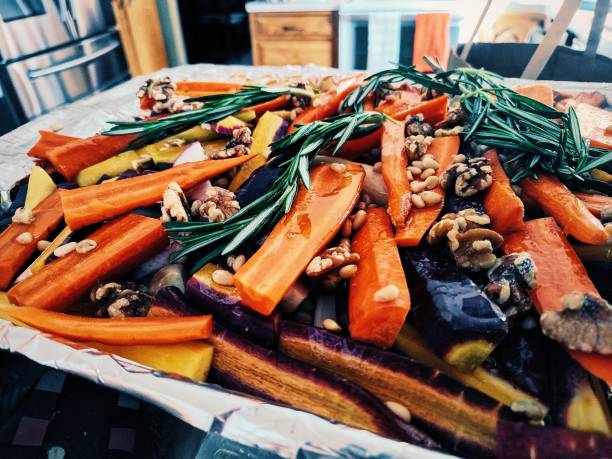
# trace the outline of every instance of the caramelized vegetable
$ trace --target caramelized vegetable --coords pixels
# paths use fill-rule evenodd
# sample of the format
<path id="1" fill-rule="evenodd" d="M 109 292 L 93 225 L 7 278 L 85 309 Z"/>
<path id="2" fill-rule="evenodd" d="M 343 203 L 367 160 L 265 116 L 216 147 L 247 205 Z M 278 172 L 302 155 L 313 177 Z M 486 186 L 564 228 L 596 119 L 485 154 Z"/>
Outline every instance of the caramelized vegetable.
<path id="1" fill-rule="evenodd" d="M 439 185 L 431 191 L 440 195 L 442 199 L 440 203 L 422 208 L 413 208 L 405 225 L 397 230 L 396 236 L 396 240 L 399 246 L 416 246 L 436 220 L 440 212 L 444 205 L 444 192 Z M 440 178 L 452 162 L 454 157 L 458 152 L 460 141 L 459 136 L 448 136 L 435 138 L 428 149 L 428 153 L 432 154 L 440 166 L 436 171 L 436 176 Z"/>
<path id="2" fill-rule="evenodd" d="M 62 221 L 63 215 L 58 191 L 54 192 L 32 210 L 34 220 L 31 224 L 19 223 L 13 223 L 0 234 L 0 289 L 7 288 L 23 266 L 37 250 L 37 241 L 46 240 Z M 33 240 L 27 244 L 18 243 L 16 238 L 24 232 L 30 232 Z"/>
<path id="3" fill-rule="evenodd" d="M 160 319 L 136 317 L 119 319 L 107 318 L 95 318 L 76 316 L 32 307 L 0 306 L 0 317 L 35 328 L 44 332 L 55 334 L 76 341 L 94 341 L 105 344 L 117 345 L 160 344 L 178 343 L 209 338 L 212 331 L 212 315 Z"/>
<path id="4" fill-rule="evenodd" d="M 383 130 L 381 147 L 382 174 L 387 191 L 388 199 L 388 206 L 387 210 L 395 227 L 399 230 L 405 227 L 411 208 L 411 200 L 410 183 L 406 172 L 408 164 L 404 144 L 405 137 L 404 132 L 405 126 L 403 122 L 386 121 L 383 125 Z"/>
<path id="5" fill-rule="evenodd" d="M 523 194 L 537 202 L 546 215 L 553 217 L 565 233 L 569 234 L 582 242 L 595 245 L 604 244 L 608 241 L 608 234 L 600 221 L 590 213 L 584 204 L 554 176 L 542 175 L 536 180 L 528 177 L 521 182 Z"/>
<path id="6" fill-rule="evenodd" d="M 388 348 L 393 344 L 400 331 L 410 307 L 410 294 L 394 237 L 391 222 L 385 210 L 381 208 L 368 209 L 366 222 L 353 239 L 351 251 L 360 255 L 359 267 L 355 276 L 350 279 L 349 300 L 349 328 L 351 337 L 357 340 L 371 343 L 383 348 Z M 396 298 L 385 301 L 377 300 L 377 292 L 390 286 L 395 287 L 399 292 Z"/>
<path id="7" fill-rule="evenodd" d="M 601 213 L 604 208 L 608 208 L 612 210 L 612 197 L 603 195 L 584 193 L 575 193 L 576 197 L 580 199 L 591 213 L 598 218 L 601 218 Z"/>
<path id="8" fill-rule="evenodd" d="M 561 300 L 565 295 L 576 292 L 593 294 L 599 296 L 598 292 L 577 255 L 555 222 L 552 218 L 542 218 L 527 222 L 523 231 L 517 232 L 508 236 L 503 246 L 504 253 L 528 252 L 534 262 L 537 269 L 537 287 L 529 292 L 535 306 L 540 313 L 548 311 L 557 311 L 561 309 Z M 612 385 L 612 356 L 606 356 L 599 354 L 570 351 L 571 355 L 588 371 Z"/>
<path id="9" fill-rule="evenodd" d="M 49 175 L 44 169 L 38 166 L 34 166 L 30 173 L 27 186 L 27 192 L 24 205 L 25 208 L 32 210 L 54 192 L 57 188 L 51 177 Z"/>
<path id="10" fill-rule="evenodd" d="M 239 157 L 219 160 L 207 160 L 195 163 L 188 163 L 153 174 L 143 175 L 72 190 L 61 190 L 60 194 L 67 224 L 73 230 L 112 218 L 139 207 L 151 205 L 161 200 L 164 191 L 169 183 L 174 181 L 186 191 L 201 182 L 214 177 L 250 159 L 252 154 Z"/>
<path id="11" fill-rule="evenodd" d="M 529 97 L 549 106 L 552 107 L 554 103 L 554 97 L 553 90 L 551 86 L 547 84 L 533 84 L 525 86 L 520 86 L 513 89 L 520 94 Z"/>
<path id="12" fill-rule="evenodd" d="M 354 159 L 380 146 L 381 142 L 381 129 L 376 129 L 376 130 L 364 136 L 347 141 L 336 155 L 338 157 L 349 159 Z"/>
<path id="13" fill-rule="evenodd" d="M 245 305 L 264 315 L 269 315 L 307 266 L 311 259 L 327 245 L 339 229 L 357 202 L 365 173 L 360 166 L 348 165 L 343 172 L 336 172 L 332 165 L 324 164 L 311 170 L 311 186 L 309 190 L 302 187 L 299 191 L 291 209 L 277 224 L 258 251 L 239 269 L 235 277 L 236 286 Z"/>
<path id="14" fill-rule="evenodd" d="M 132 168 L 133 162 L 141 159 L 142 153 L 137 150 L 129 150 L 113 156 L 105 160 L 81 170 L 76 177 L 76 181 L 79 187 L 91 186 L 100 182 L 102 178 L 110 178 L 119 176 L 124 172 Z"/>
<path id="15" fill-rule="evenodd" d="M 405 109 L 401 110 L 391 114 L 396 120 L 404 120 L 411 116 L 422 114 L 424 117 L 424 121 L 430 124 L 435 124 L 445 119 L 448 111 L 448 95 L 442 95 Z"/>
<path id="16" fill-rule="evenodd" d="M 484 211 L 491 219 L 492 228 L 499 233 L 503 235 L 522 229 L 524 226 L 524 207 L 523 203 L 511 187 L 511 183 L 502 166 L 495 150 L 490 150 L 483 155 L 488 159 L 493 171 L 493 182 L 486 193 L 484 200 Z"/>
<path id="17" fill-rule="evenodd" d="M 180 81 L 176 83 L 176 94 L 187 97 L 194 98 L 210 95 L 225 93 L 232 93 L 237 91 L 241 88 L 241 84 L 229 82 L 211 82 L 189 81 Z"/>
<path id="18" fill-rule="evenodd" d="M 282 95 L 270 101 L 265 102 L 249 107 L 244 110 L 252 110 L 258 115 L 264 114 L 269 111 L 273 111 L 280 110 L 286 107 L 290 99 L 290 95 Z"/>
<path id="19" fill-rule="evenodd" d="M 116 278 L 128 272 L 150 257 L 163 249 L 169 243 L 159 220 L 134 214 L 129 214 L 102 226 L 87 238 L 96 242 L 96 247 L 88 252 L 82 254 L 75 251 L 55 260 L 28 278 L 11 288 L 8 293 L 10 301 L 14 304 L 45 309 L 64 310 L 89 292 L 97 282 Z"/>
<path id="20" fill-rule="evenodd" d="M 70 136 L 51 131 L 41 130 L 39 132 L 40 136 L 39 140 L 34 144 L 28 152 L 27 155 L 33 157 L 43 160 L 47 159 L 47 151 L 66 144 L 76 140 L 80 140 L 78 137 Z"/>

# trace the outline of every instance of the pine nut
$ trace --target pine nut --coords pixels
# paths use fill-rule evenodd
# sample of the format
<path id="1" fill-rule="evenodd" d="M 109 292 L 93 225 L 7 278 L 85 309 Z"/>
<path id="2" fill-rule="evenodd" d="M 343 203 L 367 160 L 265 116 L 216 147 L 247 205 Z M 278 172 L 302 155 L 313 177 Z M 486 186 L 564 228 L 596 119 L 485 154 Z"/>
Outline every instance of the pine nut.
<path id="1" fill-rule="evenodd" d="M 434 159 L 434 156 L 432 154 L 428 153 L 426 154 L 424 154 L 421 158 L 421 160 L 428 159 L 426 158 L 430 159 Z"/>
<path id="2" fill-rule="evenodd" d="M 366 214 L 365 210 L 359 210 L 355 215 L 352 224 L 352 229 L 355 233 L 356 232 L 366 223 Z"/>
<path id="3" fill-rule="evenodd" d="M 411 164 L 412 167 L 415 167 L 421 170 L 425 169 L 425 167 L 422 161 L 418 160 L 417 161 L 413 161 Z"/>
<path id="4" fill-rule="evenodd" d="M 234 278 L 233 274 L 225 270 L 219 269 L 212 272 L 212 280 L 216 283 L 223 286 L 234 286 Z"/>
<path id="5" fill-rule="evenodd" d="M 331 332 L 336 333 L 340 332 L 342 330 L 338 323 L 334 320 L 328 318 L 323 321 L 323 325 L 324 329 Z"/>
<path id="6" fill-rule="evenodd" d="M 425 204 L 429 206 L 434 205 L 440 203 L 442 199 L 441 195 L 435 192 L 431 191 L 423 191 L 420 195 L 421 198 Z"/>
<path id="7" fill-rule="evenodd" d="M 331 169 L 335 172 L 339 174 L 341 174 L 345 172 L 346 170 L 346 165 L 341 163 L 332 163 L 331 165 Z"/>
<path id="8" fill-rule="evenodd" d="M 23 207 L 17 209 L 12 217 L 12 222 L 14 223 L 31 224 L 35 218 L 31 210 Z"/>
<path id="9" fill-rule="evenodd" d="M 414 179 L 413 175 L 409 169 L 406 170 L 407 177 L 409 181 L 413 181 Z"/>
<path id="10" fill-rule="evenodd" d="M 427 178 L 432 176 L 435 175 L 435 170 L 432 168 L 427 168 L 429 169 L 425 169 L 421 174 L 421 179 L 427 179 Z"/>
<path id="11" fill-rule="evenodd" d="M 358 268 L 357 265 L 353 264 L 343 266 L 339 271 L 339 274 L 342 279 L 349 279 L 353 277 L 357 272 Z"/>
<path id="12" fill-rule="evenodd" d="M 422 161 L 425 168 L 431 168 L 435 170 L 437 170 L 439 167 L 439 163 L 432 158 L 422 158 Z"/>
<path id="13" fill-rule="evenodd" d="M 84 239 L 77 244 L 76 248 L 76 252 L 80 254 L 84 254 L 96 248 L 98 246 L 97 245 L 96 241 L 89 239 Z"/>
<path id="14" fill-rule="evenodd" d="M 419 175 L 422 173 L 422 169 L 419 168 L 414 166 L 410 166 L 407 168 L 409 172 L 413 175 Z"/>
<path id="15" fill-rule="evenodd" d="M 385 404 L 389 410 L 393 412 L 397 416 L 405 422 L 410 424 L 411 418 L 411 414 L 407 407 L 399 403 L 392 401 L 386 401 Z"/>
<path id="16" fill-rule="evenodd" d="M 19 234 L 15 239 L 16 242 L 22 245 L 28 245 L 32 243 L 34 238 L 32 233 L 27 231 Z"/>
<path id="17" fill-rule="evenodd" d="M 382 162 L 378 161 L 380 162 L 376 162 L 373 166 L 373 172 L 377 173 L 381 173 L 382 169 Z"/>
<path id="18" fill-rule="evenodd" d="M 417 180 L 410 182 L 410 188 L 413 193 L 419 193 L 425 189 L 425 183 L 421 181 L 415 181 Z"/>
<path id="19" fill-rule="evenodd" d="M 73 241 L 60 246 L 59 247 L 55 249 L 53 253 L 55 257 L 59 258 L 63 257 L 67 255 L 76 249 L 77 245 L 77 243 Z"/>
<path id="20" fill-rule="evenodd" d="M 425 182 L 426 189 L 430 190 L 433 189 L 437 187 L 439 183 L 439 179 L 438 177 L 434 175 L 435 176 L 431 176 L 426 179 Z"/>
<path id="21" fill-rule="evenodd" d="M 462 154 L 457 154 L 459 155 L 454 156 L 453 161 L 453 163 L 461 163 L 466 161 L 466 156 Z"/>
<path id="22" fill-rule="evenodd" d="M 343 237 L 348 238 L 350 238 L 352 234 L 352 229 L 353 227 L 352 223 L 350 219 L 346 219 L 342 227 L 342 233 Z"/>
<path id="23" fill-rule="evenodd" d="M 411 193 L 411 201 L 414 206 L 418 208 L 424 208 L 426 205 L 420 194 L 413 193 L 412 195 Z"/>
<path id="24" fill-rule="evenodd" d="M 390 284 L 385 286 L 374 293 L 374 301 L 381 302 L 387 302 L 395 300 L 400 294 L 399 290 L 394 284 Z"/>
<path id="25" fill-rule="evenodd" d="M 351 243 L 351 242 L 349 238 L 341 238 L 338 244 L 339 247 L 343 247 L 349 249 L 350 251 Z"/>
<path id="26" fill-rule="evenodd" d="M 246 259 L 245 255 L 241 254 L 237 256 L 236 256 L 231 265 L 231 269 L 232 268 L 234 272 L 236 272 L 243 266 L 246 261 Z"/>
<path id="27" fill-rule="evenodd" d="M 48 248 L 51 244 L 51 242 L 46 240 L 41 240 L 37 242 L 37 249 L 41 252 L 42 252 Z"/>

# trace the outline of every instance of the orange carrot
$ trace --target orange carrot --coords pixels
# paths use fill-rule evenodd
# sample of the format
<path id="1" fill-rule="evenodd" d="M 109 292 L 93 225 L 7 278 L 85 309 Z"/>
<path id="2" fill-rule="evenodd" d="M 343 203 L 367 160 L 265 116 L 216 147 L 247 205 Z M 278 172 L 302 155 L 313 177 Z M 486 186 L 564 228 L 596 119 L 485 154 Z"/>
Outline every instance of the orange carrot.
<path id="1" fill-rule="evenodd" d="M 338 157 L 349 159 L 354 159 L 380 146 L 381 130 L 380 128 L 364 136 L 347 141 L 341 148 L 337 154 Z M 371 93 L 364 101 L 364 111 L 374 111 L 374 103 L 373 96 Z"/>
<path id="2" fill-rule="evenodd" d="M 15 277 L 23 266 L 32 256 L 36 252 L 38 241 L 47 239 L 63 220 L 63 214 L 59 194 L 57 190 L 49 196 L 33 209 L 34 220 L 31 224 L 13 223 L 0 234 L 0 290 L 4 290 Z M 28 244 L 21 244 L 16 241 L 17 236 L 27 231 L 32 234 L 33 238 L 32 242 Z"/>
<path id="3" fill-rule="evenodd" d="M 542 175 L 536 180 L 528 177 L 521 182 L 523 194 L 536 201 L 545 214 L 554 218 L 564 231 L 582 242 L 595 245 L 605 244 L 608 240 L 608 233 L 600 221 L 590 213 L 584 204 L 554 176 Z"/>
<path id="4" fill-rule="evenodd" d="M 378 110 L 392 117 L 396 113 L 413 107 L 417 105 L 421 104 L 421 95 L 420 91 L 415 86 L 413 90 L 401 90 L 398 98 L 382 101 L 377 107 Z"/>
<path id="5" fill-rule="evenodd" d="M 242 85 L 238 83 L 226 82 L 208 82 L 186 81 L 176 82 L 176 94 L 192 98 L 215 94 L 232 93 L 239 91 Z"/>
<path id="6" fill-rule="evenodd" d="M 553 90 L 551 86 L 547 84 L 533 84 L 525 86 L 520 86 L 513 89 L 520 94 L 538 101 L 542 103 L 552 107 L 554 104 L 554 99 Z"/>
<path id="7" fill-rule="evenodd" d="M 438 204 L 419 209 L 413 207 L 405 226 L 396 231 L 396 240 L 399 246 L 414 246 L 418 245 L 420 241 L 437 218 L 443 207 L 444 192 L 440 186 L 430 190 L 438 194 L 442 197 L 442 201 Z M 433 155 L 440 167 L 435 174 L 440 178 L 452 162 L 453 158 L 458 152 L 460 144 L 460 140 L 458 136 L 450 136 L 446 137 L 439 137 L 434 139 L 427 152 Z"/>
<path id="8" fill-rule="evenodd" d="M 61 190 L 60 194 L 66 222 L 71 229 L 75 229 L 112 218 L 139 207 L 152 205 L 161 200 L 164 191 L 169 183 L 173 181 L 177 183 L 186 190 L 205 180 L 212 178 L 252 158 L 253 154 L 220 160 L 207 160 L 194 163 L 188 163 L 159 172 L 71 190 Z"/>
<path id="9" fill-rule="evenodd" d="M 47 159 L 47 151 L 66 144 L 75 140 L 79 140 L 79 137 L 70 136 L 51 131 L 39 130 L 40 138 L 31 148 L 26 155 L 43 160 Z"/>
<path id="10" fill-rule="evenodd" d="M 403 122 L 386 121 L 383 125 L 383 130 L 381 148 L 382 174 L 387 191 L 388 199 L 388 212 L 395 227 L 399 230 L 405 226 L 411 209 L 411 201 L 410 182 L 407 175 L 407 158 L 404 146 L 405 136 L 405 126 Z"/>
<path id="11" fill-rule="evenodd" d="M 126 149 L 130 141 L 134 139 L 136 135 L 109 136 L 97 135 L 83 139 L 77 139 L 46 151 L 47 158 L 57 170 L 61 174 L 68 180 L 72 180 L 81 170 L 105 160 Z"/>
<path id="12" fill-rule="evenodd" d="M 12 287 L 7 293 L 11 303 L 22 306 L 30 306 L 43 309 L 64 310 L 89 292 L 98 281 L 113 279 L 130 271 L 164 248 L 169 242 L 159 220 L 135 214 L 129 214 L 102 226 L 87 238 L 96 242 L 96 248 L 83 254 L 74 251 L 53 261 L 31 276 Z"/>
<path id="13" fill-rule="evenodd" d="M 267 111 L 271 111 L 280 110 L 286 107 L 290 99 L 290 95 L 282 95 L 270 101 L 261 103 L 244 109 L 245 110 L 251 110 L 255 111 L 257 115 L 262 115 Z"/>
<path id="14" fill-rule="evenodd" d="M 144 317 L 118 318 L 96 318 L 76 316 L 32 307 L 0 306 L 0 317 L 7 317 L 28 326 L 75 341 L 93 341 L 105 344 L 116 345 L 134 345 L 179 343 L 210 338 L 212 332 L 212 316 L 208 315 L 170 318 L 148 318 Z"/>
<path id="15" fill-rule="evenodd" d="M 422 114 L 426 122 L 430 124 L 435 124 L 445 119 L 448 111 L 448 95 L 442 95 L 406 109 L 401 110 L 391 114 L 392 117 L 399 120 L 404 120 L 411 116 Z"/>
<path id="16" fill-rule="evenodd" d="M 604 208 L 608 208 L 612 209 L 612 197 L 608 196 L 594 194 L 584 193 L 575 193 L 576 197 L 580 199 L 591 213 L 598 218 L 601 218 L 601 213 Z"/>
<path id="17" fill-rule="evenodd" d="M 522 229 L 524 226 L 524 206 L 522 201 L 515 193 L 511 186 L 510 180 L 507 176 L 499 160 L 499 158 L 495 150 L 490 150 L 483 155 L 489 160 L 493 173 L 493 182 L 486 194 L 484 200 L 484 208 L 485 212 L 491 219 L 493 229 L 503 235 Z"/>
<path id="18" fill-rule="evenodd" d="M 349 299 L 349 328 L 351 337 L 356 340 L 371 343 L 383 348 L 389 348 L 395 341 L 404 323 L 410 308 L 410 294 L 394 236 L 390 218 L 382 208 L 368 209 L 366 222 L 353 239 L 351 250 L 360 255 L 359 268 L 355 276 L 350 280 Z M 399 295 L 391 301 L 376 301 L 376 292 L 392 284 L 399 289 Z"/>
<path id="19" fill-rule="evenodd" d="M 311 186 L 310 190 L 301 187 L 290 211 L 280 220 L 259 249 L 238 271 L 234 277 L 235 283 L 244 304 L 263 315 L 270 315 L 276 306 L 306 268 L 311 259 L 329 243 L 339 229 L 357 201 L 365 175 L 362 167 L 357 165 L 347 165 L 345 172 L 336 172 L 329 163 L 314 168 L 311 172 Z"/>
<path id="20" fill-rule="evenodd" d="M 506 254 L 525 251 L 529 253 L 535 264 L 537 272 L 537 286 L 530 293 L 533 302 L 539 313 L 561 310 L 561 299 L 566 295 L 574 292 L 587 293 L 600 296 L 576 253 L 552 218 L 542 218 L 526 222 L 524 230 L 508 235 L 502 248 Z M 569 351 L 571 355 L 589 371 L 596 376 L 605 380 L 608 384 L 612 384 L 612 356 L 606 356 L 599 354 L 592 354 L 575 351 Z"/>

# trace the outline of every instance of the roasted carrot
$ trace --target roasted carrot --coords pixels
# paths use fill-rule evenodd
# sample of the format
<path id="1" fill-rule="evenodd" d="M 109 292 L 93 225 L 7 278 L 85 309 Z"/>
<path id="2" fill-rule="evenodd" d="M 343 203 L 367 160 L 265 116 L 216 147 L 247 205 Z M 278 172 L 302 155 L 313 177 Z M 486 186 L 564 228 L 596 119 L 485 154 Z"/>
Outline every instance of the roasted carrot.
<path id="1" fill-rule="evenodd" d="M 440 186 L 431 190 L 442 197 L 441 203 L 422 208 L 413 208 L 404 227 L 397 230 L 396 235 L 396 240 L 399 246 L 417 246 L 430 227 L 436 220 L 443 206 L 444 192 Z M 459 136 L 435 137 L 427 152 L 432 154 L 439 165 L 436 175 L 440 178 L 452 162 L 454 156 L 458 153 L 460 142 Z"/>
<path id="2" fill-rule="evenodd" d="M 261 103 L 247 108 L 244 110 L 251 110 L 255 111 L 257 115 L 263 115 L 265 112 L 270 111 L 280 110 L 286 107 L 290 99 L 290 95 L 282 95 L 270 101 Z"/>
<path id="3" fill-rule="evenodd" d="M 608 240 L 608 233 L 600 221 L 590 213 L 582 201 L 578 198 L 554 176 L 542 175 L 538 179 L 526 178 L 521 183 L 523 194 L 535 201 L 545 214 L 554 218 L 564 231 L 582 242 L 595 245 L 605 244 Z"/>
<path id="4" fill-rule="evenodd" d="M 590 144 L 595 147 L 608 149 L 612 149 L 612 133 L 610 129 L 612 125 L 612 114 L 607 110 L 599 107 L 595 107 L 586 103 L 579 103 L 575 108 L 576 114 L 578 118 L 582 135 L 590 140 Z"/>
<path id="5" fill-rule="evenodd" d="M 210 338 L 212 332 L 212 316 L 208 315 L 157 319 L 153 318 L 135 317 L 119 319 L 115 318 L 95 318 L 78 316 L 31 307 L 5 306 L 0 306 L 0 315 L 44 332 L 58 335 L 76 341 L 94 341 L 105 344 L 114 345 L 134 345 L 179 343 Z"/>
<path id="6" fill-rule="evenodd" d="M 278 223 L 255 254 L 239 269 L 235 276 L 235 283 L 244 304 L 263 315 L 269 315 L 307 266 L 311 259 L 325 247 L 336 234 L 358 199 L 365 174 L 362 167 L 355 165 L 347 165 L 345 172 L 336 172 L 329 163 L 314 168 L 311 172 L 311 189 L 301 187 L 291 209 Z M 278 256 L 282 253 L 282 261 Z"/>
<path id="7" fill-rule="evenodd" d="M 354 159 L 380 146 L 381 132 L 383 131 L 379 128 L 371 133 L 364 136 L 347 141 L 336 155 L 336 156 L 347 159 Z M 369 95 L 364 101 L 364 111 L 374 111 L 374 104 L 373 95 Z"/>
<path id="8" fill-rule="evenodd" d="M 46 154 L 47 158 L 57 170 L 61 174 L 68 180 L 72 180 L 81 170 L 105 160 L 126 149 L 130 141 L 134 139 L 136 135 L 107 136 L 101 135 L 97 135 L 83 139 L 76 139 L 72 141 L 48 150 Z"/>
<path id="9" fill-rule="evenodd" d="M 405 124 L 402 122 L 386 121 L 383 125 L 383 131 L 381 145 L 381 151 L 382 173 L 388 196 L 388 207 L 387 211 L 391 218 L 393 225 L 398 229 L 403 228 L 406 224 L 411 208 L 411 202 L 410 183 L 407 174 L 407 158 L 404 146 L 405 136 Z"/>
<path id="10" fill-rule="evenodd" d="M 426 122 L 430 124 L 435 124 L 445 119 L 448 111 L 448 95 L 442 95 L 413 106 L 409 108 L 401 110 L 391 114 L 392 117 L 399 120 L 404 120 L 413 115 L 422 114 Z"/>
<path id="11" fill-rule="evenodd" d="M 507 236 L 502 249 L 506 254 L 525 251 L 529 254 L 535 263 L 537 284 L 536 288 L 529 293 L 538 312 L 557 311 L 561 309 L 561 300 L 565 295 L 576 292 L 593 294 L 600 296 L 579 258 L 553 218 L 541 218 L 526 222 L 524 229 Z M 571 355 L 589 371 L 596 376 L 605 380 L 607 384 L 612 384 L 612 356 L 574 351 L 569 351 Z"/>
<path id="12" fill-rule="evenodd" d="M 96 242 L 96 248 L 86 253 L 72 252 L 49 263 L 39 271 L 12 287 L 8 292 L 9 299 L 13 304 L 53 310 L 64 310 L 89 292 L 96 282 L 118 277 L 125 274 L 164 248 L 169 242 L 159 220 L 135 214 L 129 214 L 102 226 L 87 238 Z"/>
<path id="13" fill-rule="evenodd" d="M 39 140 L 34 144 L 28 152 L 27 155 L 33 157 L 43 160 L 47 159 L 47 151 L 54 148 L 64 145 L 75 140 L 79 140 L 79 138 L 62 134 L 53 131 L 39 130 L 40 137 Z"/>
<path id="14" fill-rule="evenodd" d="M 240 89 L 242 85 L 238 83 L 226 82 L 207 82 L 185 81 L 176 82 L 176 93 L 179 95 L 194 98 L 209 95 L 225 93 L 231 93 L 236 92 Z"/>
<path id="15" fill-rule="evenodd" d="M 484 200 L 484 208 L 485 212 L 491 219 L 492 226 L 494 230 L 504 235 L 523 228 L 524 226 L 524 206 L 521 200 L 515 193 L 511 186 L 511 183 L 502 166 L 495 150 L 490 150 L 483 155 L 489 160 L 493 173 L 493 182 L 486 193 Z"/>
<path id="16" fill-rule="evenodd" d="M 353 339 L 370 343 L 388 349 L 395 341 L 400 332 L 410 308 L 410 295 L 395 239 L 390 218 L 383 208 L 372 208 L 367 211 L 366 222 L 353 239 L 351 250 L 360 255 L 359 268 L 349 284 L 349 326 L 350 334 Z M 378 301 L 375 293 L 391 285 L 395 286 L 400 291 L 397 297 L 389 301 Z"/>
<path id="17" fill-rule="evenodd" d="M 554 99 L 553 90 L 551 86 L 547 84 L 538 84 L 540 83 L 524 86 L 520 86 L 513 89 L 520 94 L 538 101 L 542 103 L 552 107 L 554 103 Z"/>
<path id="18" fill-rule="evenodd" d="M 601 213 L 604 208 L 608 208 L 612 209 L 612 197 L 603 195 L 592 194 L 586 193 L 574 193 L 584 204 L 591 213 L 595 216 L 599 218 L 601 217 Z"/>
<path id="19" fill-rule="evenodd" d="M 37 250 L 37 242 L 48 238 L 62 221 L 63 215 L 60 199 L 58 192 L 54 192 L 33 209 L 34 220 L 31 224 L 13 223 L 0 234 L 0 290 L 6 289 L 19 271 Z M 27 231 L 33 235 L 32 243 L 27 244 L 21 244 L 16 241 L 17 236 Z"/>
<path id="20" fill-rule="evenodd" d="M 195 163 L 188 163 L 153 174 L 149 174 L 72 190 L 61 190 L 60 195 L 67 225 L 74 230 L 95 223 L 112 218 L 139 207 L 151 205 L 161 200 L 164 191 L 168 184 L 173 181 L 177 183 L 186 190 L 205 180 L 212 178 L 250 159 L 254 155 L 247 155 L 239 157 L 219 160 L 207 160 Z"/>
<path id="21" fill-rule="evenodd" d="M 382 112 L 392 117 L 396 113 L 413 107 L 421 103 L 421 92 L 415 86 L 414 90 L 401 90 L 399 97 L 381 102 L 377 107 L 377 110 Z"/>

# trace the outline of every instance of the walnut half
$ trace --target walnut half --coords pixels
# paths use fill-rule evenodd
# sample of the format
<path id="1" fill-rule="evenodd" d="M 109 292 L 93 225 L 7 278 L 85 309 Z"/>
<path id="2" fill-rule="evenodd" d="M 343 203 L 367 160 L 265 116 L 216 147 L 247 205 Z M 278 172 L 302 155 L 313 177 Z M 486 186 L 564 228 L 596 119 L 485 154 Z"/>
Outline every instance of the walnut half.
<path id="1" fill-rule="evenodd" d="M 440 184 L 445 189 L 453 189 L 458 196 L 465 197 L 473 196 L 478 192 L 487 188 L 493 183 L 492 170 L 491 165 L 487 159 L 483 157 L 468 159 L 466 163 L 456 163 L 451 165 L 443 175 Z"/>
<path id="2" fill-rule="evenodd" d="M 146 292 L 146 287 L 130 282 L 121 283 L 113 282 L 107 283 L 101 283 L 92 289 L 90 296 L 91 301 L 98 307 L 96 314 L 101 317 L 121 318 L 124 317 L 146 317 L 154 298 Z"/>
<path id="3" fill-rule="evenodd" d="M 179 185 L 175 182 L 170 182 L 163 194 L 161 209 L 162 216 L 161 217 L 162 222 L 167 222 L 174 221 L 185 222 L 190 220 L 189 211 L 189 205 L 184 193 Z"/>
<path id="4" fill-rule="evenodd" d="M 230 217 L 240 210 L 240 205 L 236 198 L 234 193 L 224 188 L 217 186 L 210 186 L 205 191 L 201 199 L 194 201 L 191 206 L 191 211 L 192 215 L 205 219 L 212 222 L 218 222 L 223 221 Z"/>

